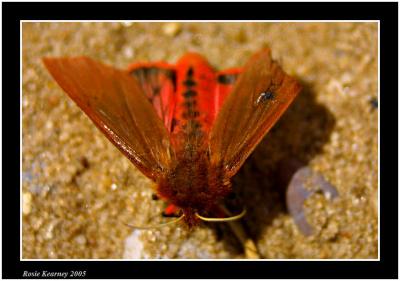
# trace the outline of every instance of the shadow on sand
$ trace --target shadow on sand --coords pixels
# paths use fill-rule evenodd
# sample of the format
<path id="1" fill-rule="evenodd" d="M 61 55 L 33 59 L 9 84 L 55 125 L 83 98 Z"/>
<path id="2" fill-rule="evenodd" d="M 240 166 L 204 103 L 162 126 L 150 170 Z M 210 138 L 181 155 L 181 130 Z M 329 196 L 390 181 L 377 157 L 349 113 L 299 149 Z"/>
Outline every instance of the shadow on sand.
<path id="1" fill-rule="evenodd" d="M 246 207 L 248 212 L 242 222 L 251 238 L 257 241 L 263 232 L 280 213 L 287 213 L 285 195 L 289 181 L 296 170 L 292 168 L 294 162 L 306 165 L 317 155 L 321 152 L 324 145 L 328 140 L 335 124 L 335 118 L 326 107 L 317 103 L 312 86 L 302 82 L 303 90 L 277 123 L 264 138 L 253 153 L 247 160 L 239 172 L 233 179 L 233 188 L 242 205 Z M 238 248 L 232 244 L 232 238 L 224 237 L 225 244 L 229 249 Z M 215 226 L 217 234 L 221 232 L 226 226 Z"/>

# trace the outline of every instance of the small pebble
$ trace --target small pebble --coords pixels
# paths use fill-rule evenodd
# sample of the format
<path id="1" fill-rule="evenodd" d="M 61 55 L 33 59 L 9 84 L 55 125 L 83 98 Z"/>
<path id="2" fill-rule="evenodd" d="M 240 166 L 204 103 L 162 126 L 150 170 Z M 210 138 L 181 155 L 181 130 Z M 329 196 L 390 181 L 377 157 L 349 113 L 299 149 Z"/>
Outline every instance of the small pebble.
<path id="1" fill-rule="evenodd" d="M 164 24 L 162 28 L 165 35 L 172 37 L 178 35 L 181 30 L 182 26 L 180 23 L 172 22 Z"/>
<path id="2" fill-rule="evenodd" d="M 24 191 L 22 200 L 23 202 L 23 213 L 24 215 L 28 215 L 31 211 L 32 205 L 32 194 Z"/>
<path id="3" fill-rule="evenodd" d="M 371 106 L 375 109 L 379 108 L 378 107 L 378 100 L 375 96 L 374 98 L 371 98 L 370 101 Z"/>
<path id="4" fill-rule="evenodd" d="M 75 241 L 79 244 L 82 245 L 86 244 L 86 237 L 83 235 L 79 235 L 75 237 Z"/>

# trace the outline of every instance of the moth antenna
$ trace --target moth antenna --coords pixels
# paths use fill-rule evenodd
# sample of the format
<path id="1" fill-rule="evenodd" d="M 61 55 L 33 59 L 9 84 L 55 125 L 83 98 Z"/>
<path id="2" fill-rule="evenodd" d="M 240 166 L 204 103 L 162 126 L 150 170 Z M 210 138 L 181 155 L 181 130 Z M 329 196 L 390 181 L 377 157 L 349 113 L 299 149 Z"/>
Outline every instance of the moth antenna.
<path id="1" fill-rule="evenodd" d="M 200 215 L 197 213 L 195 213 L 196 217 L 204 221 L 211 222 L 221 222 L 234 221 L 239 219 L 243 217 L 246 213 L 247 212 L 245 208 L 244 208 L 242 212 L 240 214 L 233 216 L 225 218 L 210 218 L 204 217 Z"/>
<path id="2" fill-rule="evenodd" d="M 158 225 L 148 226 L 140 226 L 132 225 L 127 223 L 123 223 L 127 226 L 131 228 L 142 230 L 152 229 L 156 228 L 160 228 L 169 225 L 174 224 L 180 221 L 184 218 L 185 215 L 183 214 L 178 218 L 168 222 L 159 224 Z"/>

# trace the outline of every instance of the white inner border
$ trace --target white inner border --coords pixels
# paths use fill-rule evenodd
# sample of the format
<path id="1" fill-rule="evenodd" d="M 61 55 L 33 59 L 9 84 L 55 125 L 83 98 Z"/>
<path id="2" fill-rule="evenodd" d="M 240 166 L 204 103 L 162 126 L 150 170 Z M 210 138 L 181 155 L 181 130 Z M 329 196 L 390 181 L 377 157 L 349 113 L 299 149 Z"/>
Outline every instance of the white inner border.
<path id="1" fill-rule="evenodd" d="M 133 21 L 125 20 L 21 20 L 20 23 L 20 261 L 380 261 L 380 66 L 380 20 L 286 20 L 284 21 L 276 20 L 197 20 L 137 20 Z M 235 22 L 303 22 L 307 23 L 312 22 L 358 22 L 369 23 L 373 22 L 378 23 L 378 105 L 378 182 L 378 258 L 374 259 L 22 259 L 22 223 L 23 219 L 22 208 L 22 83 L 22 69 L 23 65 L 22 58 L 22 45 L 23 41 L 22 33 L 23 31 L 22 24 L 26 22 L 56 22 L 60 23 L 79 22 L 120 22 L 124 23 L 147 22 L 199 22 L 203 23 L 210 22 L 222 23 Z"/>

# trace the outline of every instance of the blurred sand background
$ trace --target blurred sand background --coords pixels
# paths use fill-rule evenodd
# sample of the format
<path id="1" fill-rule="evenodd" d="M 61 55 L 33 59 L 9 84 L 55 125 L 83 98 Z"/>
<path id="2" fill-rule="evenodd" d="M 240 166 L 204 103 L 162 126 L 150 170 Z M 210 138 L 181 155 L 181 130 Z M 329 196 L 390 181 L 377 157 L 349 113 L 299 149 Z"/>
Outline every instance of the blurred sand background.
<path id="1" fill-rule="evenodd" d="M 23 93 L 22 97 L 23 123 L 23 167 L 22 176 L 23 222 L 22 257 L 35 259 L 96 258 L 243 258 L 241 247 L 225 224 L 204 224 L 191 232 L 178 224 L 152 230 L 133 230 L 125 226 L 123 222 L 142 225 L 158 223 L 164 202 L 151 200 L 152 183 L 139 172 L 101 133 L 53 81 L 41 62 L 42 56 L 70 56 L 85 55 L 122 69 L 132 62 L 164 60 L 173 63 L 188 51 L 200 52 L 215 68 L 221 69 L 243 65 L 252 53 L 266 45 L 272 49 L 273 56 L 287 72 L 301 80 L 304 90 L 258 147 L 234 179 L 234 186 L 249 211 L 241 223 L 254 240 L 263 258 L 378 258 L 377 190 L 378 186 L 378 75 L 378 23 L 23 23 Z M 306 237 L 300 232 L 287 212 L 285 204 L 285 188 L 277 179 L 277 174 L 285 169 L 285 163 L 294 159 L 299 160 L 320 173 L 336 187 L 341 196 L 331 202 L 321 194 L 315 194 L 306 201 L 305 207 L 307 219 L 314 227 L 314 235 Z"/>

